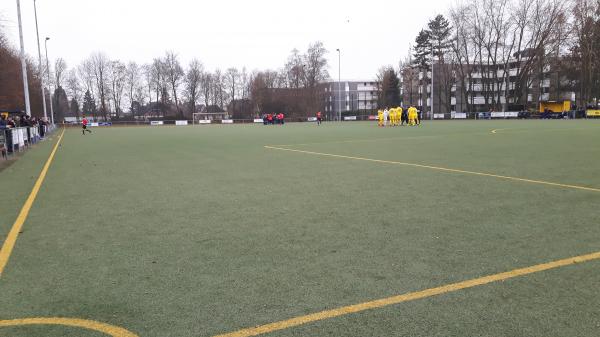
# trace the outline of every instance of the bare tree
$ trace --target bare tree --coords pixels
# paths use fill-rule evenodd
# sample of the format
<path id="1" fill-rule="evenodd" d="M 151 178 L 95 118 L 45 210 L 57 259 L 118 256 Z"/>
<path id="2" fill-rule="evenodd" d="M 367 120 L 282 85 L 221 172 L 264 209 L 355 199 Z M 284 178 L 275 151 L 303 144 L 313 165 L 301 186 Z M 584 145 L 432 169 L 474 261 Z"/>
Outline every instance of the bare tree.
<path id="1" fill-rule="evenodd" d="M 305 69 L 306 65 L 304 60 L 298 49 L 293 49 L 284 68 L 286 78 L 286 82 L 288 86 L 296 89 L 301 87 L 301 85 L 305 84 L 305 77 L 306 79 Z"/>
<path id="2" fill-rule="evenodd" d="M 201 79 L 201 86 L 203 99 L 204 103 L 207 108 L 210 104 L 212 98 L 213 86 L 213 78 L 212 74 L 206 72 L 202 74 Z"/>
<path id="3" fill-rule="evenodd" d="M 212 77 L 212 94 L 213 104 L 223 109 L 225 106 L 225 102 L 227 97 L 227 93 L 225 88 L 225 84 L 224 77 L 220 69 L 216 69 Z"/>
<path id="4" fill-rule="evenodd" d="M 184 72 L 177 58 L 177 55 L 172 51 L 167 52 L 164 60 L 165 72 L 166 78 L 170 86 L 175 102 L 176 109 L 179 116 L 183 117 L 183 113 L 179 106 L 178 95 L 178 90 L 184 76 Z"/>
<path id="5" fill-rule="evenodd" d="M 151 64 L 143 64 L 142 69 L 145 81 L 145 84 L 148 90 L 148 93 L 149 103 L 152 103 L 153 83 L 153 75 L 152 68 L 153 68 Z"/>
<path id="6" fill-rule="evenodd" d="M 134 104 L 136 100 L 136 96 L 142 91 L 141 79 L 142 71 L 136 62 L 129 62 L 125 70 L 126 79 L 125 83 L 127 92 L 127 97 L 129 101 L 130 112 L 135 116 L 135 111 Z"/>
<path id="7" fill-rule="evenodd" d="M 327 57 L 325 57 L 328 52 L 323 43 L 319 41 L 309 45 L 307 52 L 303 57 L 304 61 L 303 64 L 305 88 L 307 89 L 307 103 L 305 106 L 305 113 L 309 113 L 311 111 L 317 111 L 322 109 L 323 102 L 319 90 L 319 85 L 329 78 Z"/>
<path id="8" fill-rule="evenodd" d="M 108 79 L 110 68 L 110 62 L 105 54 L 99 52 L 92 55 L 90 60 L 95 80 L 95 83 L 100 103 L 100 112 L 107 121 L 108 119 L 108 108 L 107 104 L 109 89 Z"/>
<path id="9" fill-rule="evenodd" d="M 109 73 L 109 77 L 111 88 L 110 93 L 111 91 L 115 114 L 117 119 L 119 119 L 121 115 L 122 111 L 121 105 L 123 93 L 126 84 L 127 78 L 127 69 L 125 65 L 120 61 L 116 60 L 110 62 Z"/>
<path id="10" fill-rule="evenodd" d="M 572 0 L 571 6 L 571 10 L 574 15 L 573 26 L 573 33 L 574 37 L 571 49 L 571 58 L 575 75 L 574 77 L 578 91 L 578 103 L 582 106 L 588 105 L 592 103 L 593 98 L 599 99 L 600 93 L 600 27 L 600 1 L 590 0 Z"/>
<path id="11" fill-rule="evenodd" d="M 92 62 L 88 59 L 83 61 L 77 68 L 77 74 L 80 79 L 83 85 L 84 91 L 89 91 L 93 98 L 95 89 L 95 84 L 93 66 Z"/>
<path id="12" fill-rule="evenodd" d="M 64 74 L 66 72 L 67 68 L 67 64 L 65 60 L 61 58 L 57 58 L 55 62 L 54 71 L 54 75 L 55 83 L 56 87 L 61 87 L 63 86 Z"/>
<path id="13" fill-rule="evenodd" d="M 66 74 L 66 88 L 67 93 L 70 97 L 78 102 L 81 102 L 82 94 L 83 93 L 81 84 L 80 80 L 78 76 L 78 71 L 75 69 L 70 69 Z"/>
<path id="14" fill-rule="evenodd" d="M 235 115 L 235 109 L 236 91 L 237 85 L 239 81 L 239 71 L 235 68 L 233 67 L 226 70 L 224 82 L 229 90 L 231 102 L 232 111 L 229 112 L 233 115 Z"/>
<path id="15" fill-rule="evenodd" d="M 191 61 L 184 79 L 185 93 L 186 99 L 190 107 L 190 110 L 192 115 L 197 112 L 196 110 L 196 106 L 200 96 L 200 92 L 202 81 L 203 76 L 204 68 L 201 62 L 195 59 Z"/>

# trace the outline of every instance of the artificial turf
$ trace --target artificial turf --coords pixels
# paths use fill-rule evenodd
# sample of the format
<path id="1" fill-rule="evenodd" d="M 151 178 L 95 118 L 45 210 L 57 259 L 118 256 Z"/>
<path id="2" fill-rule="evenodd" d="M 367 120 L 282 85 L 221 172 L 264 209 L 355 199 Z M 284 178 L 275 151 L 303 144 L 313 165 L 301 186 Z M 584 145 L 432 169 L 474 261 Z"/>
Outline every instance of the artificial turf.
<path id="1" fill-rule="evenodd" d="M 588 191 L 376 162 L 267 149 L 265 145 L 336 155 L 421 164 L 596 188 L 600 188 L 600 121 L 590 120 L 562 121 L 480 121 L 424 122 L 421 127 L 378 128 L 372 123 L 260 125 L 118 128 L 95 128 L 92 135 L 81 136 L 79 129 L 68 129 L 0 281 L 0 320 L 33 317 L 67 317 L 89 319 L 123 327 L 143 337 L 210 336 L 332 308 L 410 292 L 600 250 L 600 192 Z M 515 279 L 273 332 L 267 336 L 557 336 L 596 336 L 600 328 L 600 261 L 592 261 Z M 4 241 L 57 137 L 37 146 L 0 174 L 0 242 Z M 0 336 L 99 336 L 103 334 L 66 327 L 0 327 Z"/>

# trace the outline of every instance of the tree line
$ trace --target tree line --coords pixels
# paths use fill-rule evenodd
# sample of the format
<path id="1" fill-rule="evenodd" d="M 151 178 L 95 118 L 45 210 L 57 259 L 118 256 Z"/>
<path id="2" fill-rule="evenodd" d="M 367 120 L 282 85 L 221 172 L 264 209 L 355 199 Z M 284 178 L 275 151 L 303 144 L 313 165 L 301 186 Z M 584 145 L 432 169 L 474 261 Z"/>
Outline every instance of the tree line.
<path id="1" fill-rule="evenodd" d="M 323 104 L 319 87 L 324 80 L 328 79 L 326 50 L 322 42 L 313 42 L 303 53 L 296 49 L 292 50 L 288 59 L 280 69 L 249 71 L 245 68 L 239 69 L 234 67 L 209 71 L 200 60 L 194 59 L 186 65 L 182 64 L 177 53 L 170 51 L 146 64 L 139 64 L 133 61 L 126 62 L 116 59 L 112 59 L 102 52 L 95 52 L 79 64 L 71 67 L 59 56 L 48 69 L 39 69 L 33 59 L 28 57 L 28 74 L 33 113 L 38 116 L 42 114 L 40 78 L 50 73 L 53 92 L 46 100 L 53 103 L 56 121 L 62 121 L 65 115 L 80 116 L 84 114 L 103 120 L 120 120 L 138 118 L 191 118 L 195 112 L 219 113 L 226 111 L 233 118 L 253 118 L 262 113 L 285 112 L 289 117 L 304 116 L 319 109 Z M 0 34 L 0 90 L 0 107 L 6 110 L 23 109 L 24 103 L 18 53 L 9 45 L 4 35 Z"/>

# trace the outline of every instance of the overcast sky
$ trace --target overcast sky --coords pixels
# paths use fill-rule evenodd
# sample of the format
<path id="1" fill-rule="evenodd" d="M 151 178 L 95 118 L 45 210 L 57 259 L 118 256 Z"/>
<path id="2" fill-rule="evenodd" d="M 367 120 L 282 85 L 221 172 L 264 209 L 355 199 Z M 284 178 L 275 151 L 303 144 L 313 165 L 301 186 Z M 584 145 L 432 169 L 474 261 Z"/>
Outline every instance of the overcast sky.
<path id="1" fill-rule="evenodd" d="M 110 58 L 145 63 L 174 49 L 185 67 L 192 58 L 198 58 L 210 70 L 245 66 L 249 70 L 277 69 L 282 67 L 293 48 L 304 51 L 312 41 L 322 41 L 329 52 L 330 75 L 336 79 L 338 75 L 337 47 L 342 50 L 341 75 L 343 79 L 373 79 L 378 68 L 385 65 L 397 66 L 400 59 L 405 57 L 419 30 L 425 26 L 428 20 L 440 12 L 445 13 L 452 0 L 401 1 L 379 0 L 347 1 L 315 0 L 294 1 L 276 0 L 223 0 L 201 1 L 177 0 L 139 0 L 37 0 L 38 18 L 43 53 L 43 41 L 46 36 L 52 37 L 48 44 L 50 60 L 63 57 L 71 68 L 96 51 L 104 51 Z M 18 33 L 16 0 L 1 0 L 0 5 L 0 22 L 14 46 L 18 48 Z M 26 53 L 37 57 L 33 0 L 21 0 Z"/>

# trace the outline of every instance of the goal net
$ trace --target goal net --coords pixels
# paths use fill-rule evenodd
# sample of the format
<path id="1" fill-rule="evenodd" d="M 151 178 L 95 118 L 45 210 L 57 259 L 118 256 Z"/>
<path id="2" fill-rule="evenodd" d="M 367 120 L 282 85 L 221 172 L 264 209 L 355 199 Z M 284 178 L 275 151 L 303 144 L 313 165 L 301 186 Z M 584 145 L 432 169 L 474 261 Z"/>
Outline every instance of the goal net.
<path id="1" fill-rule="evenodd" d="M 193 113 L 193 125 L 210 124 L 213 122 L 211 121 L 223 120 L 228 118 L 227 113 L 223 112 L 221 113 Z"/>

